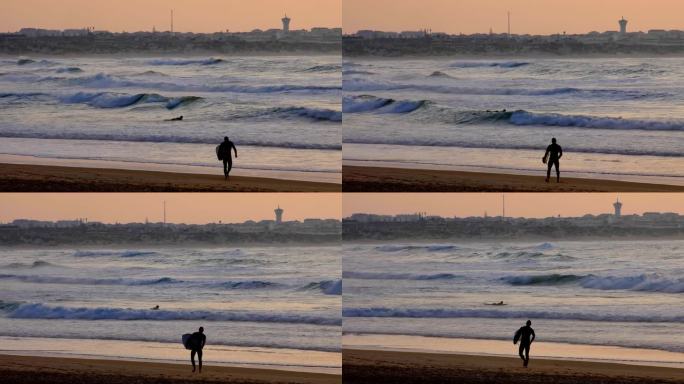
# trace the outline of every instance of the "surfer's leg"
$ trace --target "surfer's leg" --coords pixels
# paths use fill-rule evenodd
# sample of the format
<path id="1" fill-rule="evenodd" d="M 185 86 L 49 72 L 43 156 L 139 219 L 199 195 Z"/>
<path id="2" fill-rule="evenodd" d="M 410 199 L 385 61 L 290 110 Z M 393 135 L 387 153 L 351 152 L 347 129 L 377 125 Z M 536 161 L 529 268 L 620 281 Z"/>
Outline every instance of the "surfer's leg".
<path id="1" fill-rule="evenodd" d="M 191 360 L 193 368 L 192 372 L 195 372 L 196 368 L 195 363 L 195 355 L 196 351 L 194 350 L 192 350 L 191 353 Z"/>
<path id="2" fill-rule="evenodd" d="M 223 165 L 224 177 L 226 180 L 228 176 L 228 172 L 229 172 L 227 168 L 228 161 L 225 158 L 223 161 Z"/>
<path id="3" fill-rule="evenodd" d="M 525 351 L 525 360 L 524 365 L 526 368 L 529 362 L 529 358 L 530 344 L 526 344 L 524 349 Z"/>
<path id="4" fill-rule="evenodd" d="M 229 177 L 230 172 L 232 168 L 232 157 L 229 157 L 227 165 L 228 166 L 227 171 L 227 177 Z"/>
<path id="5" fill-rule="evenodd" d="M 547 164 L 547 171 L 546 182 L 549 182 L 551 169 L 552 167 L 552 163 L 550 160 Z"/>
<path id="6" fill-rule="evenodd" d="M 202 351 L 201 349 L 197 351 L 198 360 L 199 366 L 199 371 L 201 374 L 202 368 Z"/>
<path id="7" fill-rule="evenodd" d="M 520 343 L 519 348 L 519 355 L 521 359 L 525 362 L 525 358 L 523 353 L 524 351 L 524 347 L 523 343 Z"/>
<path id="8" fill-rule="evenodd" d="M 556 160 L 554 163 L 555 168 L 556 168 L 557 181 L 559 184 L 560 180 L 560 175 L 559 164 L 559 160 Z"/>

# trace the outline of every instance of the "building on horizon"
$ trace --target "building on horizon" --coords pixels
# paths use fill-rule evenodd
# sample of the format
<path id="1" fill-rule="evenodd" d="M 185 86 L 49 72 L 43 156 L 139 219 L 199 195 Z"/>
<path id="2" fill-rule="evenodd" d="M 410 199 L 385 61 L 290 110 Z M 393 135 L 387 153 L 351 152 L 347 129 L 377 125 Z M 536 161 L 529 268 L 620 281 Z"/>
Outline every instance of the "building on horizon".
<path id="1" fill-rule="evenodd" d="M 628 20 L 627 20 L 623 17 L 617 22 L 619 22 L 620 30 L 620 35 L 625 35 L 627 32 L 627 28 Z"/>
<path id="2" fill-rule="evenodd" d="M 281 224 L 282 222 L 282 215 L 283 217 L 284 210 L 282 209 L 278 206 L 274 211 L 275 215 L 275 223 L 277 224 Z"/>
<path id="3" fill-rule="evenodd" d="M 614 209 L 614 216 L 617 218 L 621 217 L 621 209 L 623 204 L 619 201 L 619 199 L 618 197 L 616 201 L 613 205 Z"/>
<path id="4" fill-rule="evenodd" d="M 283 27 L 282 30 L 283 34 L 286 35 L 289 33 L 290 23 L 291 19 L 285 13 L 285 16 L 281 19 Z"/>

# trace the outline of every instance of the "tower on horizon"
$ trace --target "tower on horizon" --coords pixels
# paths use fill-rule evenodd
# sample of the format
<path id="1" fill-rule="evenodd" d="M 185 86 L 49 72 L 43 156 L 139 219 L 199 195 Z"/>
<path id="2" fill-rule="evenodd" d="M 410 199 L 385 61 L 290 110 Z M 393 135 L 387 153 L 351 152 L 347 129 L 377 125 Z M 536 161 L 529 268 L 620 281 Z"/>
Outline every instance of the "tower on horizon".
<path id="1" fill-rule="evenodd" d="M 614 215 L 617 219 L 618 218 L 621 216 L 621 209 L 623 204 L 619 201 L 619 196 L 616 201 L 613 205 L 614 209 Z"/>
<path id="2" fill-rule="evenodd" d="M 625 35 L 627 32 L 627 28 L 628 20 L 627 20 L 623 17 L 618 21 L 619 23 L 620 29 L 620 33 L 621 35 Z"/>
<path id="3" fill-rule="evenodd" d="M 278 206 L 277 209 L 274 210 L 275 214 L 275 220 L 276 224 L 281 224 L 282 222 L 282 217 L 284 210 L 282 209 Z"/>
<path id="4" fill-rule="evenodd" d="M 281 19 L 282 21 L 283 26 L 282 30 L 284 34 L 287 34 L 289 31 L 289 27 L 291 19 L 285 14 L 284 18 Z"/>

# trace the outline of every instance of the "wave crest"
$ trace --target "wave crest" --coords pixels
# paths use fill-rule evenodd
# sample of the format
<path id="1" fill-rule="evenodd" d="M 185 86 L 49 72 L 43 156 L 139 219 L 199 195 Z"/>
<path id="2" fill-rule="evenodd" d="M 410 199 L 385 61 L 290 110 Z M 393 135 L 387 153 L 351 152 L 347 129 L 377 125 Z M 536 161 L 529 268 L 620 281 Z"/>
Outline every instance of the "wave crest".
<path id="1" fill-rule="evenodd" d="M 494 318 L 527 319 L 531 318 L 542 319 L 576 320 L 613 322 L 617 321 L 630 322 L 684 322 L 684 315 L 670 315 L 664 314 L 658 315 L 646 314 L 648 315 L 628 314 L 618 315 L 611 313 L 563 312 L 539 311 L 521 311 L 486 309 L 433 309 L 393 308 L 376 307 L 372 308 L 343 308 L 343 317 L 350 317 L 408 318 Z"/>
<path id="2" fill-rule="evenodd" d="M 187 320 L 222 321 L 240 321 L 249 322 L 311 324 L 316 325 L 341 325 L 341 319 L 337 317 L 327 317 L 314 315 L 287 313 L 274 313 L 237 311 L 233 312 L 201 310 L 192 311 L 176 310 L 155 310 L 122 308 L 100 307 L 91 308 L 85 307 L 74 307 L 52 306 L 40 303 L 22 304 L 17 305 L 16 304 L 4 308 L 0 306 L 1 310 L 6 311 L 9 318 L 28 319 L 62 319 L 85 320 L 147 320 L 164 321 Z"/>

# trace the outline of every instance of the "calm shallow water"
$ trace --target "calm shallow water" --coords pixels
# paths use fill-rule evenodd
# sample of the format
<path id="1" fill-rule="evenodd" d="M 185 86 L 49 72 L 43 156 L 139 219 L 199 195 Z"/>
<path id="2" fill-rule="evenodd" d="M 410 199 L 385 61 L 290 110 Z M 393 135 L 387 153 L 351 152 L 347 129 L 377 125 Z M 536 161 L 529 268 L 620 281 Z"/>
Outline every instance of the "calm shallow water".
<path id="1" fill-rule="evenodd" d="M 205 173 L 222 173 L 215 154 L 215 146 L 227 135 L 237 144 L 239 153 L 236 169 L 241 174 L 258 174 L 262 172 L 298 172 L 312 180 L 329 180 L 339 176 L 341 159 L 340 58 L 335 56 L 306 56 L 300 57 L 162 58 L 34 58 L 28 61 L 17 58 L 0 58 L 0 154 L 33 156 L 46 165 L 52 159 L 82 159 L 107 161 L 128 162 L 135 170 L 148 165 L 202 167 Z M 184 121 L 163 121 L 183 115 Z"/>
<path id="2" fill-rule="evenodd" d="M 383 164 L 412 168 L 484 170 L 491 172 L 534 174 L 546 173 L 541 158 L 552 137 L 556 137 L 566 151 L 560 167 L 569 175 L 598 178 L 665 182 L 672 184 L 684 184 L 684 162 L 681 144 L 684 140 L 684 59 L 660 59 L 540 59 L 511 61 L 438 59 L 410 60 L 370 60 L 354 59 L 343 63 L 344 160 L 356 164 Z"/>

